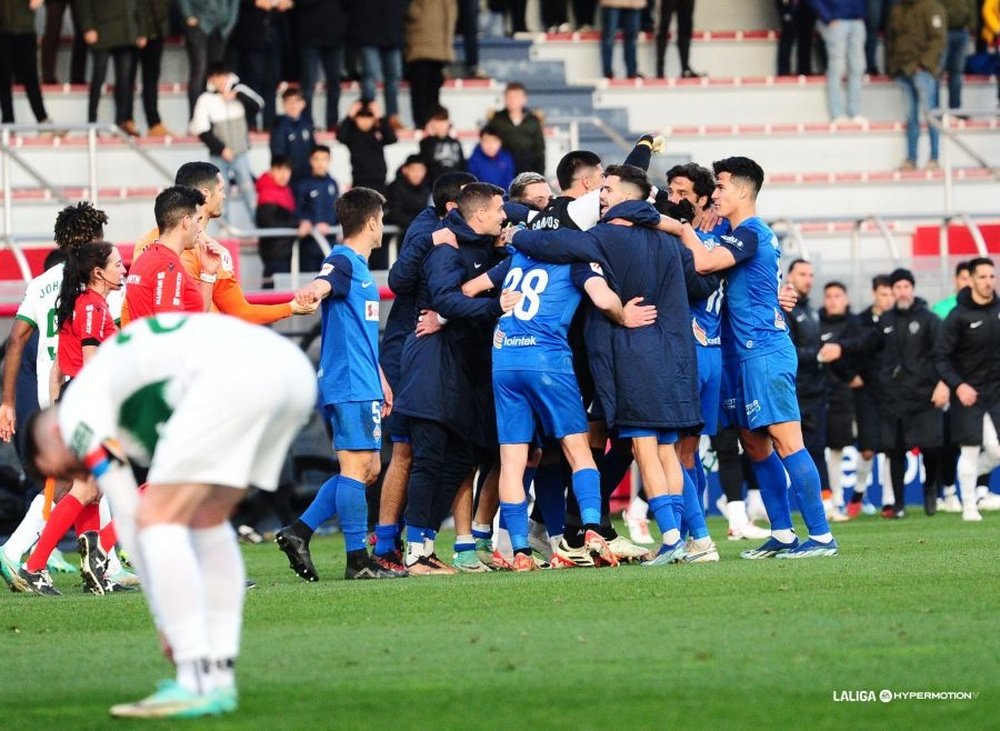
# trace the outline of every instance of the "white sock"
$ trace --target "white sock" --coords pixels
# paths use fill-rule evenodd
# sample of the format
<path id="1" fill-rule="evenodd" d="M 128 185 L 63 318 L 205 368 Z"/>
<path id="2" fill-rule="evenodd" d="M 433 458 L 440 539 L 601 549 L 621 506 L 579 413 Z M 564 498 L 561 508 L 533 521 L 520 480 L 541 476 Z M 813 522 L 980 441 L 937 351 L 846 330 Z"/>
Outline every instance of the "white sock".
<path id="1" fill-rule="evenodd" d="M 680 531 L 675 528 L 666 531 L 662 536 L 662 543 L 666 546 L 671 546 L 676 544 L 681 540 Z"/>
<path id="2" fill-rule="evenodd" d="M 828 532 L 821 534 L 815 535 L 809 534 L 809 538 L 815 541 L 822 543 L 826 543 L 830 542 L 833 538 L 832 533 L 828 531 Z"/>
<path id="3" fill-rule="evenodd" d="M 776 530 L 772 529 L 771 533 L 773 538 L 783 543 L 792 543 L 795 539 L 795 535 L 792 529 L 780 529 Z"/>
<path id="4" fill-rule="evenodd" d="M 726 506 L 726 513 L 729 523 L 729 528 L 735 530 L 739 529 L 745 526 L 749 521 L 745 501 L 729 501 Z"/>
<path id="5" fill-rule="evenodd" d="M 44 494 L 38 494 L 29 505 L 25 515 L 21 522 L 3 545 L 2 548 L 8 560 L 13 564 L 20 565 L 22 556 L 30 550 L 37 540 L 46 523 L 42 515 L 44 504 Z"/>
<path id="6" fill-rule="evenodd" d="M 957 494 L 957 487 L 953 484 L 943 486 L 942 491 L 944 497 L 946 498 Z"/>
<path id="7" fill-rule="evenodd" d="M 424 541 L 423 550 L 423 555 L 430 556 L 434 554 L 435 550 L 435 540 L 432 538 L 425 537 Z"/>
<path id="8" fill-rule="evenodd" d="M 493 529 L 492 524 L 485 524 L 473 522 L 472 527 L 474 533 L 490 533 L 491 535 Z"/>
<path id="9" fill-rule="evenodd" d="M 495 549 L 505 556 L 513 556 L 513 550 L 509 532 L 505 529 L 497 528 L 494 541 Z"/>
<path id="10" fill-rule="evenodd" d="M 837 508 L 842 507 L 844 503 L 843 494 L 843 450 L 830 450 L 828 461 L 828 474 L 831 493 L 832 507 Z"/>
<path id="11" fill-rule="evenodd" d="M 628 517 L 633 520 L 642 521 L 647 520 L 648 510 L 648 504 L 643 500 L 637 496 L 630 501 L 627 509 Z"/>
<path id="12" fill-rule="evenodd" d="M 215 527 L 191 530 L 194 551 L 200 564 L 204 590 L 209 648 L 210 672 L 214 687 L 231 688 L 235 686 L 233 667 L 239 651 L 243 612 L 246 573 L 236 534 L 227 520 Z"/>
<path id="13" fill-rule="evenodd" d="M 751 489 L 747 491 L 746 505 L 748 520 L 750 515 L 753 514 L 766 515 L 766 509 L 761 498 L 759 489 Z"/>
<path id="14" fill-rule="evenodd" d="M 112 547 L 107 556 L 108 561 L 107 572 L 108 577 L 111 578 L 120 573 L 124 568 L 119 559 L 116 552 L 115 547 Z"/>
<path id="15" fill-rule="evenodd" d="M 976 507 L 976 493 L 977 465 L 980 448 L 976 446 L 962 446 L 957 466 L 957 473 L 963 510 Z"/>
<path id="16" fill-rule="evenodd" d="M 856 475 L 856 479 L 854 489 L 855 493 L 865 494 L 872 471 L 873 462 L 873 458 L 865 459 L 859 455 L 857 460 Z"/>
<path id="17" fill-rule="evenodd" d="M 424 555 L 424 541 L 414 542 L 407 542 L 405 561 L 407 565 L 412 565 Z"/>
<path id="18" fill-rule="evenodd" d="M 151 606 L 159 628 L 169 644 L 178 669 L 177 682 L 192 692 L 199 693 L 206 692 L 204 678 L 199 674 L 200 664 L 207 661 L 210 651 L 206 614 L 206 601 L 202 576 L 192 541 L 191 531 L 187 526 L 178 524 L 155 524 L 139 531 L 138 541 L 143 557 L 145 573 L 142 577 L 146 597 Z"/>
<path id="19" fill-rule="evenodd" d="M 892 479 L 887 459 L 883 453 L 878 455 L 879 462 L 878 469 L 882 490 L 882 505 L 885 506 L 895 505 L 895 497 L 892 485 Z"/>
<path id="20" fill-rule="evenodd" d="M 548 539 L 553 551 L 555 551 L 559 544 L 563 538 L 563 534 L 558 534 L 550 537 Z"/>

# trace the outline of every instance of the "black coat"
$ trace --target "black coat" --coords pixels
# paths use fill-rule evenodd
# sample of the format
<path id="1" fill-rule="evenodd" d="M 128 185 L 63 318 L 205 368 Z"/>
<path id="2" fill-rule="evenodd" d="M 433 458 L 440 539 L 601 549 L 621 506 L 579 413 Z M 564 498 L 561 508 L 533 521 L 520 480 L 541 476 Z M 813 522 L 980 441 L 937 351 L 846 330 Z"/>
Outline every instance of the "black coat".
<path id="1" fill-rule="evenodd" d="M 321 48 L 344 47 L 348 28 L 348 14 L 346 0 L 296 0 L 296 17 L 297 41 L 302 47 Z"/>
<path id="2" fill-rule="evenodd" d="M 603 314 L 593 309 L 588 316 L 585 335 L 588 355 L 598 398 L 609 426 L 631 426 L 668 430 L 700 427 L 701 418 L 695 345 L 689 319 L 684 248 L 676 238 L 644 226 L 657 222 L 660 216 L 647 202 L 627 201 L 610 209 L 598 225 L 586 232 L 566 230 L 521 232 L 514 238 L 514 246 L 530 256 L 547 262 L 596 261 L 604 268 L 609 284 L 625 303 L 637 295 L 657 307 L 658 317 L 653 325 L 631 329 L 612 324 Z M 607 223 L 616 217 L 641 225 L 630 227 Z"/>
<path id="3" fill-rule="evenodd" d="M 409 0 L 348 0 L 349 24 L 351 45 L 361 47 L 403 48 L 404 43 L 404 20 Z"/>
<path id="4" fill-rule="evenodd" d="M 970 288 L 966 287 L 958 293 L 956 306 L 945 319 L 938 338 L 935 359 L 938 374 L 953 391 L 963 382 L 979 392 L 979 402 L 991 405 L 1000 403 L 1000 299 L 995 294 L 990 304 L 980 305 L 973 301 Z"/>
<path id="5" fill-rule="evenodd" d="M 816 312 L 810 305 L 807 297 L 801 297 L 786 320 L 791 340 L 795 347 L 798 361 L 796 388 L 797 395 L 800 401 L 825 398 L 827 394 L 827 378 L 825 366 L 816 359 L 821 346 L 819 317 Z"/>
<path id="6" fill-rule="evenodd" d="M 876 380 L 881 405 L 889 415 L 902 416 L 931 408 L 931 397 L 939 379 L 933 356 L 941 326 L 941 319 L 929 309 L 925 301 L 918 298 L 907 311 L 896 307 L 884 313 L 869 339 L 866 349 L 881 353 Z"/>
<path id="7" fill-rule="evenodd" d="M 425 181 L 418 186 L 411 185 L 398 169 L 396 176 L 387 189 L 386 223 L 397 226 L 401 229 L 400 241 L 404 241 L 411 222 L 426 208 L 431 195 L 431 188 Z"/>
<path id="8" fill-rule="evenodd" d="M 367 132 L 360 131 L 353 117 L 346 117 L 338 127 L 338 140 L 349 149 L 352 169 L 352 187 L 368 187 L 384 193 L 386 188 L 387 167 L 385 159 L 384 147 L 397 141 L 396 135 L 392 127 L 384 120 Z"/>
<path id="9" fill-rule="evenodd" d="M 819 322 L 820 340 L 822 344 L 834 343 L 842 346 L 842 357 L 826 366 L 826 371 L 829 393 L 829 408 L 833 411 L 854 411 L 853 389 L 848 385 L 859 373 L 857 365 L 857 357 L 851 354 L 845 345 L 857 341 L 861 334 L 856 317 L 850 312 L 837 316 L 829 315 L 822 307 L 819 311 Z"/>

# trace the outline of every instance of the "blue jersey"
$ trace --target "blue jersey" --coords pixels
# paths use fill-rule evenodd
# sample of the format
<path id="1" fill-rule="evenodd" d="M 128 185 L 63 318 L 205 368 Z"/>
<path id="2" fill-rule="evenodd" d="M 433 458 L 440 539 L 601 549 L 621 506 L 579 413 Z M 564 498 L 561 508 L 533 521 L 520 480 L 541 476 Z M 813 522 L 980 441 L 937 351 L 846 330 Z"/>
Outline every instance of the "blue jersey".
<path id="1" fill-rule="evenodd" d="M 336 245 L 325 260 L 317 278 L 328 282 L 333 289 L 321 305 L 322 327 L 321 351 L 318 375 L 320 398 L 323 405 L 353 401 L 377 401 L 383 398 L 378 367 L 379 309 L 379 292 L 365 258 L 345 245 Z"/>
<path id="2" fill-rule="evenodd" d="M 727 283 L 721 334 L 727 358 L 738 361 L 773 352 L 789 345 L 788 327 L 776 297 L 781 283 L 780 250 L 776 236 L 760 218 L 752 217 L 743 222 L 730 234 L 720 236 L 720 244 L 733 254 L 737 264 L 726 272 Z"/>
<path id="3" fill-rule="evenodd" d="M 494 332 L 493 345 L 493 370 L 525 370 L 573 374 L 573 356 L 568 340 L 569 326 L 580 303 L 585 282 L 591 277 L 603 275 L 598 264 L 557 264 L 538 261 L 516 250 L 509 260 L 510 264 L 502 288 L 521 292 L 524 296 L 514 309 L 500 318 Z"/>
<path id="4" fill-rule="evenodd" d="M 725 279 L 722 278 L 718 287 L 709 297 L 690 303 L 690 311 L 692 328 L 696 343 L 702 347 L 719 347 L 721 340 L 720 334 L 721 324 L 721 310 L 724 297 Z M 729 234 L 729 225 L 724 220 L 711 232 L 695 231 L 707 249 L 711 250 L 718 245 L 721 235 Z"/>

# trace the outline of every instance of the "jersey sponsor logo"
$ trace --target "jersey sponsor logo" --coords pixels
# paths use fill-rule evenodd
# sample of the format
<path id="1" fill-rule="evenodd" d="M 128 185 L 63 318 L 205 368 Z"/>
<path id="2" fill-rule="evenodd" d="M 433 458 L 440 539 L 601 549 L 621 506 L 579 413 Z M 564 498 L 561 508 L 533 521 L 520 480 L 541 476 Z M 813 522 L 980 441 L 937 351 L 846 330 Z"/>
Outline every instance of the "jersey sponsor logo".
<path id="1" fill-rule="evenodd" d="M 524 336 L 503 337 L 502 342 L 502 346 L 513 347 L 528 347 L 537 346 L 537 341 L 534 335 Z"/>
<path id="2" fill-rule="evenodd" d="M 141 282 L 141 275 L 137 274 L 129 274 L 126 279 L 126 285 L 139 285 Z"/>
<path id="3" fill-rule="evenodd" d="M 379 321 L 379 301 L 365 301 L 365 321 Z"/>
<path id="4" fill-rule="evenodd" d="M 909 324 L 908 328 L 910 333 L 915 335 L 919 332 L 920 328 L 920 322 L 914 321 Z"/>
<path id="5" fill-rule="evenodd" d="M 982 320 L 972 323 L 970 323 L 970 329 L 975 329 L 979 327 L 983 324 Z"/>
<path id="6" fill-rule="evenodd" d="M 165 278 L 165 272 L 157 272 L 156 283 L 154 294 L 154 302 L 157 304 L 161 304 L 163 300 L 163 286 Z"/>
<path id="7" fill-rule="evenodd" d="M 87 452 L 94 433 L 92 428 L 85 423 L 81 422 L 75 428 L 70 439 L 69 448 L 76 456 L 82 459 Z"/>

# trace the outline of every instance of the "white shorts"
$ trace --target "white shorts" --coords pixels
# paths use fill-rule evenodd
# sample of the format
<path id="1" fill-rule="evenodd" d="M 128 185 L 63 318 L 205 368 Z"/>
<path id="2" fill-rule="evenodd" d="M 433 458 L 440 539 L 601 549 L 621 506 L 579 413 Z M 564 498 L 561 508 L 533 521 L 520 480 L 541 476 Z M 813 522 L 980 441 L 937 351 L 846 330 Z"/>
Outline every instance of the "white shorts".
<path id="1" fill-rule="evenodd" d="M 274 352 L 252 364 L 243 363 L 228 372 L 202 377 L 187 390 L 177 408 L 164 424 L 151 461 L 148 477 L 149 484 L 207 484 L 241 488 L 252 486 L 273 492 L 277 487 L 281 468 L 293 439 L 308 420 L 316 404 L 316 373 L 306 356 L 289 344 L 296 357 Z"/>

